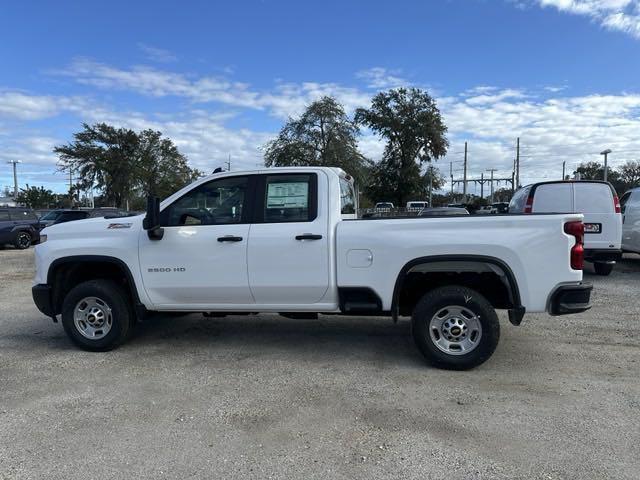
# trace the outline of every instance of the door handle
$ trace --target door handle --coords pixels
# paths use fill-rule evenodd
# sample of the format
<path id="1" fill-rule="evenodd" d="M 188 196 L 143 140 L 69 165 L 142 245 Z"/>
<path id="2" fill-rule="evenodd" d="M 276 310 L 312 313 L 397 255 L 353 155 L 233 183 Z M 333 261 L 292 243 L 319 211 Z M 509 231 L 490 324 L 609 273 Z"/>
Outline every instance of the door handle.
<path id="1" fill-rule="evenodd" d="M 218 237 L 217 240 L 219 242 L 239 242 L 243 240 L 243 237 L 236 236 L 230 235 L 226 235 L 228 236 Z"/>
<path id="2" fill-rule="evenodd" d="M 322 235 L 316 234 L 305 233 L 305 234 L 298 235 L 294 238 L 297 240 L 317 240 L 322 239 Z"/>

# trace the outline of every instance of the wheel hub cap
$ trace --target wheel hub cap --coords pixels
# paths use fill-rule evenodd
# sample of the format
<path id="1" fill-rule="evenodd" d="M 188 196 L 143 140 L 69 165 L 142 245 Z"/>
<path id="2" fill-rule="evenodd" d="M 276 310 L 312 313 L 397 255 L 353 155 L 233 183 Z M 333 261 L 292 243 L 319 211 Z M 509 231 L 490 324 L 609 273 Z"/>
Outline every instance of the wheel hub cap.
<path id="1" fill-rule="evenodd" d="M 437 311 L 430 321 L 429 330 L 431 339 L 438 349 L 450 355 L 461 355 L 469 353 L 477 347 L 480 341 L 482 334 L 482 328 L 479 317 L 473 311 L 466 307 L 458 306 L 447 306 Z"/>
<path id="2" fill-rule="evenodd" d="M 107 303 L 101 299 L 96 297 L 86 297 L 79 301 L 74 310 L 74 325 L 80 334 L 86 338 L 97 340 L 102 338 L 108 334 L 112 327 L 113 321 L 111 309 Z"/>

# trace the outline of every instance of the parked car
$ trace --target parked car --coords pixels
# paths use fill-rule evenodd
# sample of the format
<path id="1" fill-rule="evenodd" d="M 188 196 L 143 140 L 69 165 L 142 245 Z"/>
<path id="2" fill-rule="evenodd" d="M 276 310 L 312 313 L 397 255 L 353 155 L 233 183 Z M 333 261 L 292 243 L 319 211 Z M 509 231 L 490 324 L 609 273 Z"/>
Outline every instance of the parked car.
<path id="1" fill-rule="evenodd" d="M 419 216 L 423 217 L 440 216 L 448 216 L 469 215 L 469 213 L 466 209 L 462 208 L 438 207 L 434 207 L 430 208 L 425 208 L 420 211 Z"/>
<path id="2" fill-rule="evenodd" d="M 379 202 L 375 204 L 375 209 L 384 210 L 389 210 L 394 208 L 394 204 L 390 202 Z"/>
<path id="3" fill-rule="evenodd" d="M 0 246 L 11 244 L 18 249 L 25 249 L 32 245 L 37 243 L 40 239 L 40 224 L 37 216 L 33 210 L 25 208 L 13 207 L 0 208 Z"/>
<path id="4" fill-rule="evenodd" d="M 492 207 L 489 205 L 485 205 L 487 206 L 480 206 L 480 207 L 476 209 L 475 214 L 486 215 L 487 215 L 492 213 Z"/>
<path id="5" fill-rule="evenodd" d="M 41 224 L 45 227 L 57 224 L 89 218 L 90 212 L 86 210 L 72 209 L 57 209 L 49 212 L 40 218 Z"/>
<path id="6" fill-rule="evenodd" d="M 45 241 L 36 247 L 36 272 L 32 295 L 40 312 L 55 319 L 59 314 L 68 337 L 81 348 L 96 351 L 113 349 L 128 338 L 137 320 L 154 311 L 227 314 L 233 312 L 272 312 L 309 317 L 320 313 L 366 316 L 411 317 L 414 340 L 421 353 L 437 367 L 466 370 L 489 359 L 498 344 L 500 325 L 495 309 L 506 309 L 511 323 L 518 326 L 526 312 L 546 312 L 557 315 L 580 312 L 590 308 L 591 285 L 582 282 L 582 214 L 526 215 L 452 218 L 434 217 L 358 220 L 352 213 L 358 204 L 351 178 L 339 169 L 320 167 L 284 167 L 252 172 L 223 172 L 204 177 L 162 201 L 150 199 L 145 216 L 75 222 L 44 228 Z"/>
<path id="7" fill-rule="evenodd" d="M 406 210 L 409 211 L 419 211 L 423 209 L 428 207 L 428 202 L 424 201 L 410 201 L 406 203 Z"/>
<path id="8" fill-rule="evenodd" d="M 509 202 L 496 202 L 491 204 L 491 213 L 494 214 L 505 214 L 509 212 Z"/>
<path id="9" fill-rule="evenodd" d="M 115 218 L 129 216 L 132 214 L 126 210 L 120 209 L 116 207 L 99 207 L 101 208 L 96 208 L 89 211 L 91 218 L 105 217 L 106 218 Z"/>
<path id="10" fill-rule="evenodd" d="M 609 183 L 600 181 L 553 181 L 533 184 L 522 188 L 513 197 L 509 206 L 509 213 L 547 213 L 574 212 L 584 214 L 584 237 L 585 260 L 592 262 L 596 273 L 600 275 L 609 275 L 621 255 L 622 229 L 622 219 L 620 203 L 614 188 Z"/>
<path id="11" fill-rule="evenodd" d="M 623 221 L 622 230 L 622 250 L 628 252 L 640 253 L 640 186 L 625 193 L 620 200 Z"/>

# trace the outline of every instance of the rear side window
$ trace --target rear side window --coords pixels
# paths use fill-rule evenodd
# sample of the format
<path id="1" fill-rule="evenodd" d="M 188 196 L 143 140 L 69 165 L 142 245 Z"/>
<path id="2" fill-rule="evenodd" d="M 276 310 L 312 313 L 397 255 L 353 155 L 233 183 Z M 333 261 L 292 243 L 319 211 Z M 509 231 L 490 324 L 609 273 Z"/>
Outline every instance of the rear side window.
<path id="1" fill-rule="evenodd" d="M 6 211 L 0 211 L 0 221 L 6 221 L 10 220 L 9 213 Z"/>
<path id="2" fill-rule="evenodd" d="M 11 212 L 11 216 L 13 220 L 18 221 L 23 220 L 21 221 L 28 220 L 37 220 L 37 218 L 34 213 L 26 210 L 17 210 Z"/>
<path id="3" fill-rule="evenodd" d="M 533 213 L 562 213 L 573 212 L 573 197 L 572 184 L 567 183 L 540 184 L 534 191 L 533 207 L 532 209 Z"/>
<path id="4" fill-rule="evenodd" d="M 526 201 L 529 195 L 530 187 L 525 187 L 517 191 L 512 198 L 508 208 L 509 213 L 522 213 L 526 204 Z"/>
<path id="5" fill-rule="evenodd" d="M 356 214 L 355 201 L 355 194 L 354 189 L 352 184 L 345 179 L 340 178 L 340 187 L 341 209 L 341 214 Z"/>
<path id="6" fill-rule="evenodd" d="M 286 174 L 282 175 L 270 175 L 265 178 L 265 193 L 263 219 L 264 223 L 298 222 L 306 222 L 314 220 L 316 216 L 312 195 L 313 185 L 312 180 L 316 177 L 309 174 Z"/>
<path id="7" fill-rule="evenodd" d="M 582 213 L 615 213 L 613 199 L 613 195 L 610 186 L 604 183 L 581 183 L 574 183 L 575 207 L 575 211 Z"/>

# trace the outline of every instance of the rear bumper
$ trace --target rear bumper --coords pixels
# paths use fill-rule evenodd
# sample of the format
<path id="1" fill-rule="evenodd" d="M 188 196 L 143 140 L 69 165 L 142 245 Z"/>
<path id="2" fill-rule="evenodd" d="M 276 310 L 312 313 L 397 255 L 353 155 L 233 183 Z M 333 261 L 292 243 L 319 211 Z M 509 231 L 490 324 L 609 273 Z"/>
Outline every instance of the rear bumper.
<path id="1" fill-rule="evenodd" d="M 592 262 L 597 262 L 614 263 L 620 260 L 622 255 L 622 249 L 585 249 L 584 256 L 585 260 Z"/>
<path id="2" fill-rule="evenodd" d="M 590 297 L 593 286 L 589 283 L 581 283 L 570 285 L 561 285 L 551 294 L 549 306 L 549 313 L 552 315 L 560 315 L 578 313 L 583 312 L 591 308 Z"/>
<path id="3" fill-rule="evenodd" d="M 32 296 L 35 304 L 39 311 L 45 315 L 51 317 L 55 317 L 55 316 L 51 294 L 51 286 L 44 284 L 38 284 L 32 287 Z"/>

